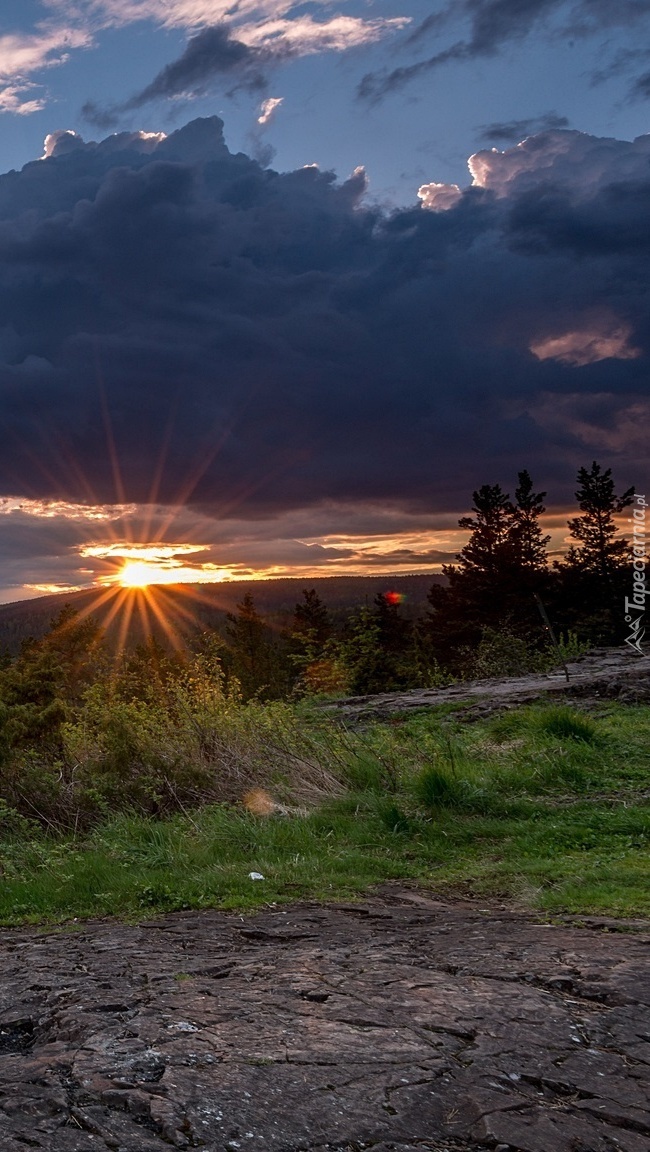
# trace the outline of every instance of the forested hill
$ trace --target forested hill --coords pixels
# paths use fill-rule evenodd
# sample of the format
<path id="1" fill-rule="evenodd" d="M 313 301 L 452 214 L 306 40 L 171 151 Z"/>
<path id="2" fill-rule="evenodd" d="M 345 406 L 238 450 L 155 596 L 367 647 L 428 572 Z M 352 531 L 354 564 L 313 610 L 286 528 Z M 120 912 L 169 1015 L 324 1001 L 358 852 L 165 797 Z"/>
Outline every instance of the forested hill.
<path id="1" fill-rule="evenodd" d="M 269 622 L 281 624 L 290 616 L 304 589 L 314 588 L 335 619 L 365 604 L 371 605 L 376 594 L 394 591 L 403 595 L 402 614 L 409 619 L 425 613 L 427 605 L 427 594 L 433 583 L 445 583 L 443 576 L 427 574 L 403 576 L 338 576 L 315 578 L 285 578 L 261 581 L 235 581 L 218 584 L 165 586 L 150 592 L 160 606 L 173 616 L 176 629 L 187 634 L 221 625 L 227 612 L 233 612 L 247 592 L 253 596 L 256 608 Z M 29 637 L 39 638 L 47 632 L 52 620 L 67 603 L 82 613 L 88 609 L 102 626 L 114 608 L 115 597 L 102 602 L 102 591 L 94 590 L 52 595 L 0 605 L 0 650 L 16 655 L 23 640 Z M 127 646 L 134 646 L 145 638 L 141 613 L 136 609 L 132 614 Z M 152 633 L 163 641 L 165 633 L 156 621 L 155 613 L 149 612 L 148 617 Z M 119 612 L 108 626 L 108 640 L 116 636 L 122 616 Z M 140 599 L 143 594 L 136 592 L 129 594 Z"/>

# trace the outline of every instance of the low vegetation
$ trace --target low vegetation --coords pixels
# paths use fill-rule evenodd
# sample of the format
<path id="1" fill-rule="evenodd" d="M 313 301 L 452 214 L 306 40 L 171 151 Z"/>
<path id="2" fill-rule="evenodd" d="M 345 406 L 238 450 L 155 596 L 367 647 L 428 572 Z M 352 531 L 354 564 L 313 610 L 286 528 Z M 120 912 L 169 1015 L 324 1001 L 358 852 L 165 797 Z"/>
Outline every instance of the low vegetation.
<path id="1" fill-rule="evenodd" d="M 32 814 L 25 789 L 2 803 L 0 918 L 4 923 L 115 914 L 140 917 L 155 911 L 203 907 L 244 908 L 305 897 L 324 899 L 348 897 L 384 880 L 418 880 L 443 893 L 496 899 L 547 912 L 602 913 L 626 916 L 650 913 L 649 708 L 606 705 L 591 715 L 566 707 L 529 705 L 477 723 L 462 723 L 462 714 L 429 712 L 355 732 L 340 728 L 304 705 L 242 704 L 196 684 L 179 689 L 177 711 L 164 720 L 154 705 L 122 705 L 109 714 L 95 692 L 64 734 L 65 755 L 74 759 L 76 770 L 43 780 L 44 766 L 32 765 Z M 252 787 L 259 800 L 246 807 Z"/>

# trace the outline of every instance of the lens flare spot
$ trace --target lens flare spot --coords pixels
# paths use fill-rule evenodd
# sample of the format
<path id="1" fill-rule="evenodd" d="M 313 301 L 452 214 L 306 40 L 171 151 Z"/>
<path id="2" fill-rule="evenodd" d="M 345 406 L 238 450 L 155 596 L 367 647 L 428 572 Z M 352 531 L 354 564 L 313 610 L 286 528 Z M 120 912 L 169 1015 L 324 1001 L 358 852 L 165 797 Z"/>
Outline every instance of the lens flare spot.
<path id="1" fill-rule="evenodd" d="M 406 599 L 405 594 L 394 591 L 389 591 L 384 594 L 388 604 L 397 606 L 403 603 Z"/>

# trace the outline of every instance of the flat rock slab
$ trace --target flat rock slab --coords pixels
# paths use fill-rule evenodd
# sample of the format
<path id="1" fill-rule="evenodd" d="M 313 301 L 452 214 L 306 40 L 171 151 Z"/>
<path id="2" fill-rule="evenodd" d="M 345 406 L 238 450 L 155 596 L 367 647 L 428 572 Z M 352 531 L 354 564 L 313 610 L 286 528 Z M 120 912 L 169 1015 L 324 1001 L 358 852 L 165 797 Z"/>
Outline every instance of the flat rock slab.
<path id="1" fill-rule="evenodd" d="M 438 901 L 421 891 L 391 887 L 357 905 L 303 904 L 242 917 L 217 911 L 171 914 L 136 926 L 110 922 L 85 923 L 54 930 L 4 930 L 0 947 L 0 1152 L 46 1149 L 50 1152 L 163 1152 L 166 1147 L 207 1149 L 216 1152 L 361 1152 L 473 1152 L 485 1148 L 526 1152 L 650 1152 L 650 995 L 648 926 L 595 920 L 546 923 L 505 910 Z"/>
<path id="2" fill-rule="evenodd" d="M 650 655 L 640 656 L 624 645 L 619 647 L 593 649 L 590 653 L 566 665 L 566 674 L 562 669 L 547 674 L 537 673 L 518 676 L 460 682 L 446 688 L 416 689 L 346 698 L 321 705 L 323 711 L 346 720 L 376 720 L 390 717 L 395 714 L 447 705 L 474 706 L 462 712 L 465 718 L 478 718 L 496 711 L 550 697 L 581 699 L 590 703 L 611 699 L 633 704 L 650 702 Z"/>

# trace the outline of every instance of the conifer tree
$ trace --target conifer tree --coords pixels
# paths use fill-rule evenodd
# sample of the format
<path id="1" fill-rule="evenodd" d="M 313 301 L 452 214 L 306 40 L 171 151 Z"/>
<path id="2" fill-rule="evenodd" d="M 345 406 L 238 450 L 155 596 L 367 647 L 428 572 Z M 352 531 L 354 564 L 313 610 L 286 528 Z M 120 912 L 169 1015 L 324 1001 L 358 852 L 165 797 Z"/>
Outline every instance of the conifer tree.
<path id="1" fill-rule="evenodd" d="M 506 559 L 512 520 L 512 507 L 507 496 L 498 484 L 483 486 L 473 493 L 473 515 L 459 518 L 459 527 L 472 531 L 470 538 L 459 554 L 459 572 L 466 577 L 475 577 L 483 583 L 498 575 Z"/>
<path id="2" fill-rule="evenodd" d="M 397 664 L 404 659 L 407 654 L 411 638 L 411 628 L 409 623 L 402 615 L 399 608 L 399 597 L 395 600 L 383 593 L 378 593 L 375 598 L 374 603 L 375 608 L 374 615 L 378 629 L 378 643 L 385 655 L 391 657 L 393 664 Z"/>
<path id="3" fill-rule="evenodd" d="M 564 560 L 554 565 L 558 583 L 557 604 L 563 626 L 596 643 L 610 643 L 621 640 L 624 630 L 622 607 L 627 579 L 629 544 L 618 532 L 615 517 L 633 502 L 634 488 L 629 488 L 620 497 L 616 493 L 611 469 L 604 469 L 594 460 L 590 469 L 583 467 L 578 472 L 576 497 L 582 514 L 569 520 L 568 525 L 574 541 Z"/>
<path id="4" fill-rule="evenodd" d="M 4 750 L 36 740 L 52 752 L 59 747 L 61 726 L 68 717 L 71 706 L 80 700 L 84 691 L 95 676 L 103 638 L 99 625 L 93 618 L 80 620 L 77 611 L 67 604 L 51 623 L 50 631 L 39 640 L 29 640 L 24 643 L 20 655 L 0 673 L 0 745 Z"/>
<path id="5" fill-rule="evenodd" d="M 576 495 L 582 515 L 567 521 L 572 537 L 580 543 L 572 546 L 567 556 L 567 562 L 586 573 L 596 575 L 605 583 L 611 583 L 613 576 L 625 563 L 630 548 L 627 540 L 618 536 L 618 531 L 614 518 L 633 502 L 634 487 L 629 488 L 619 498 L 616 494 L 611 468 L 603 471 L 595 460 L 590 470 L 581 467 L 577 477 L 579 485 Z"/>
<path id="6" fill-rule="evenodd" d="M 317 658 L 322 652 L 332 634 L 332 626 L 329 613 L 325 604 L 318 595 L 315 589 L 304 589 L 302 594 L 303 599 L 295 605 L 291 632 L 291 638 L 299 651 L 299 655 L 311 659 Z"/>
<path id="7" fill-rule="evenodd" d="M 270 631 L 255 606 L 252 594 L 246 591 L 242 601 L 237 606 L 237 614 L 228 613 L 226 629 L 228 640 L 228 672 L 237 678 L 244 698 L 249 699 L 259 693 L 266 696 L 277 694 L 274 655 Z"/>
<path id="8" fill-rule="evenodd" d="M 342 653 L 349 671 L 353 691 L 360 693 L 376 693 L 421 686 L 426 682 L 422 661 L 416 658 L 413 640 L 413 628 L 411 622 L 403 617 L 399 609 L 399 602 L 380 592 L 375 598 L 373 611 L 366 606 L 357 613 L 349 623 L 348 634 L 342 645 Z"/>
<path id="9" fill-rule="evenodd" d="M 472 515 L 460 518 L 458 526 L 470 531 L 470 539 L 457 555 L 458 564 L 442 566 L 448 582 L 446 586 L 433 585 L 428 597 L 431 608 L 428 620 L 428 633 L 434 655 L 447 667 L 458 672 L 478 648 L 485 633 L 497 630 L 535 646 L 543 642 L 544 636 L 533 594 L 542 586 L 547 569 L 546 548 L 549 538 L 542 533 L 539 521 L 545 510 L 543 493 L 536 493 L 528 470 L 519 472 L 514 504 L 498 484 L 484 485 L 473 493 Z"/>
<path id="10" fill-rule="evenodd" d="M 286 652 L 291 669 L 290 678 L 294 692 L 312 694 L 343 694 L 348 688 L 349 675 L 343 661 L 328 609 L 314 589 L 303 589 L 302 600 L 295 605 L 293 618 L 289 631 L 284 636 Z"/>
<path id="11" fill-rule="evenodd" d="M 520 569 L 523 576 L 539 576 L 547 571 L 547 546 L 552 537 L 543 534 L 539 521 L 546 510 L 544 503 L 546 492 L 534 493 L 533 481 L 528 471 L 524 470 L 518 473 L 518 486 L 515 491 L 515 504 L 511 506 L 511 522 L 509 530 L 509 538 L 512 551 L 513 566 Z"/>

